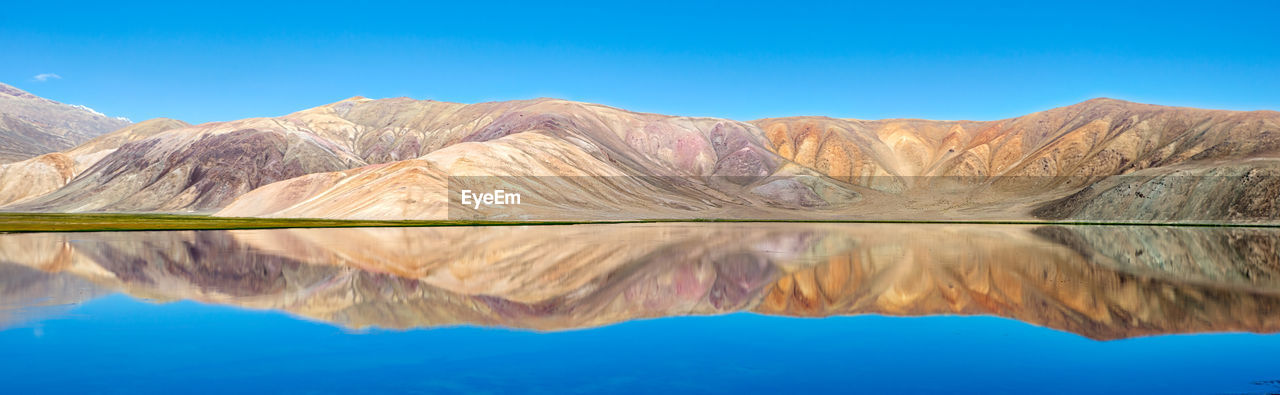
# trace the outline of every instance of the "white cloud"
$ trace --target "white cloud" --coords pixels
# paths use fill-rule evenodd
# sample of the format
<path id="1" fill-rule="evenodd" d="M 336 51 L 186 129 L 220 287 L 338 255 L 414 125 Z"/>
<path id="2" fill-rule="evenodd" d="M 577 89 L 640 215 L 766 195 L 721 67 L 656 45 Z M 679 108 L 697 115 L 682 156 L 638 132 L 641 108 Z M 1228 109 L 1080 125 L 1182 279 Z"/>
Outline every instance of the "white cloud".
<path id="1" fill-rule="evenodd" d="M 44 82 L 51 79 L 61 79 L 62 77 L 57 74 L 53 73 L 43 73 L 36 75 L 32 78 L 38 82 Z"/>

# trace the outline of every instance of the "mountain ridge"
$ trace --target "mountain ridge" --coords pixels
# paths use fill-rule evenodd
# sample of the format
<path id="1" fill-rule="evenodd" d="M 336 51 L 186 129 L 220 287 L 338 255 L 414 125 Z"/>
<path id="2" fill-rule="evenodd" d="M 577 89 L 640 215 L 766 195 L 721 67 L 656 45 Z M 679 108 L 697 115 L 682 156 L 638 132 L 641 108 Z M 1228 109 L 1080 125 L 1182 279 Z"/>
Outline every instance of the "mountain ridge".
<path id="1" fill-rule="evenodd" d="M 94 137 L 126 126 L 132 123 L 126 119 L 109 117 L 85 106 L 66 104 L 41 97 L 0 82 L 0 164 L 30 159 L 40 155 L 72 148 Z"/>
<path id="2" fill-rule="evenodd" d="M 1209 110 L 1138 103 L 1102 98 L 996 121 L 942 121 L 911 119 L 858 120 L 823 117 L 779 117 L 742 122 L 719 118 L 670 116 L 551 98 L 464 104 L 406 98 L 370 99 L 358 96 L 276 117 L 184 125 L 121 144 L 53 192 L 29 194 L 0 208 L 11 211 L 98 212 L 199 212 L 230 216 L 298 216 L 359 219 L 446 219 L 452 214 L 474 214 L 447 200 L 448 180 L 461 176 L 484 177 L 536 196 L 524 212 L 503 214 L 509 219 L 737 218 L 808 219 L 1070 219 L 1085 212 L 1115 219 L 1190 220 L 1143 213 L 1106 212 L 1108 201 L 1073 203 L 1081 212 L 1043 209 L 1107 178 L 1145 170 L 1145 175 L 1182 167 L 1251 166 L 1276 167 L 1271 161 L 1241 161 L 1280 157 L 1280 112 Z M 1250 212 L 1231 221 L 1280 221 L 1280 210 L 1242 201 L 1218 211 Z M 547 190 L 532 178 L 574 176 L 586 178 Z M 572 203 L 616 213 L 610 215 L 566 209 Z M 1237 192 L 1254 200 L 1269 198 L 1271 190 Z M 584 201 L 569 197 L 576 193 L 615 196 Z M 1185 196 L 1153 196 L 1185 206 Z M 0 177 L 0 189 L 14 181 Z"/>

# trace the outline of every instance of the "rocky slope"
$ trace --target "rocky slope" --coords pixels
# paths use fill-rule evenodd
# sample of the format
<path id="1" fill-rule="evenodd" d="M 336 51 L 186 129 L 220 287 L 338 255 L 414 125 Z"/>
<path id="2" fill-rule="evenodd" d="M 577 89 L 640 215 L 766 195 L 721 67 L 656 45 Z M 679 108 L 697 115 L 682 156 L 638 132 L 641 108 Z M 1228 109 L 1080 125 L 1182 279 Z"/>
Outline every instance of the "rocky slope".
<path id="1" fill-rule="evenodd" d="M 628 112 L 607 107 L 540 98 L 536 101 L 503 103 L 500 116 L 472 133 L 446 141 L 445 146 L 416 159 L 294 179 L 263 187 L 236 200 L 217 215 L 248 216 L 445 219 L 450 208 L 462 214 L 469 210 L 455 204 L 451 207 L 446 196 L 451 176 L 454 182 L 518 192 L 527 197 L 515 214 L 485 216 L 492 219 L 604 218 L 615 212 L 618 218 L 714 216 L 730 213 L 724 206 L 746 210 L 774 205 L 801 207 L 805 200 L 769 193 L 768 184 L 793 179 L 789 173 L 806 171 L 797 167 L 787 168 L 783 162 L 765 150 L 759 134 L 747 124 L 715 119 L 674 117 Z M 847 201 L 857 194 L 849 192 Z M 815 172 L 809 178 L 820 179 Z"/>
<path id="2" fill-rule="evenodd" d="M 1048 219 L 1076 219 L 1106 221 L 1185 221 L 1198 222 L 1273 223 L 1280 221 L 1280 158 L 1259 157 L 1248 159 L 1153 168 L 1106 178 L 1062 199 L 1047 203 L 1033 212 L 1038 217 Z"/>
<path id="3" fill-rule="evenodd" d="M 753 122 L 768 133 L 771 148 L 782 156 L 842 180 L 885 189 L 910 187 L 912 177 L 955 177 L 982 181 L 998 177 L 1043 177 L 1045 185 L 1076 184 L 1093 179 L 1150 168 L 1197 162 L 1280 156 L 1280 113 L 1272 111 L 1238 112 L 1149 105 L 1110 99 L 1098 99 L 1011 119 L 990 122 L 902 120 L 861 121 L 811 117 L 768 119 Z M 877 176 L 902 179 L 874 184 Z"/>
<path id="4" fill-rule="evenodd" d="M 163 118 L 158 118 L 134 124 L 108 134 L 100 136 L 70 150 L 46 154 L 22 161 L 0 165 L 0 205 L 17 203 L 48 194 L 66 185 L 76 176 L 85 171 L 103 157 L 113 152 L 126 143 L 146 139 L 168 130 L 188 126 L 185 122 Z"/>
<path id="5" fill-rule="evenodd" d="M 468 139 L 477 144 L 451 146 L 394 167 L 373 167 L 286 181 L 246 195 L 218 215 L 378 218 L 463 219 L 472 213 L 445 194 L 447 182 L 466 183 L 457 176 L 492 176 L 496 185 L 534 196 L 515 213 L 488 213 L 485 219 L 532 219 L 621 218 L 607 213 L 625 212 L 632 218 L 744 217 L 751 218 L 986 219 L 1053 219 L 1270 222 L 1280 221 L 1280 193 L 1268 158 L 1280 158 L 1280 113 L 1217 111 L 1147 105 L 1108 99 L 1100 99 L 1012 119 L 986 122 L 905 120 L 860 121 L 810 117 L 759 120 L 746 125 L 719 120 L 663 118 L 589 106 L 597 119 L 626 119 L 610 123 L 564 122 L 551 126 L 495 124 L 507 132 L 481 135 Z M 1114 195 L 1079 197 L 1081 189 L 1106 187 L 1128 174 L 1161 174 L 1186 168 L 1235 186 L 1219 193 L 1209 189 L 1191 194 L 1154 190 L 1142 195 L 1142 203 L 1125 205 Z M 703 150 L 704 165 L 680 166 L 699 162 L 658 155 L 654 145 Z M 526 110 L 543 114 L 574 114 L 587 106 L 558 103 Z M 661 179 L 617 175 L 674 175 L 702 181 L 694 191 Z M 582 176 L 579 185 L 544 186 L 548 175 Z M 539 164 L 564 163 L 578 153 L 597 159 L 548 169 Z M 602 196 L 609 189 L 616 198 L 575 201 L 570 196 Z M 1189 198 L 1226 206 L 1202 210 Z M 1065 203 L 1079 199 L 1102 209 L 1069 209 L 1085 203 Z M 601 144 L 619 135 L 627 136 L 625 145 Z M 281 190 L 308 191 L 277 200 Z M 629 181 L 624 185 L 602 185 L 601 179 Z M 692 127 L 674 137 L 659 132 Z M 371 189 L 396 196 L 367 194 Z M 543 149 L 558 143 L 561 149 Z M 260 210 L 267 201 L 272 210 Z"/>
<path id="6" fill-rule="evenodd" d="M 9 206 L 10 210 L 71 212 L 92 211 L 160 211 L 171 212 L 204 211 L 220 208 L 232 199 L 255 188 L 272 182 L 313 173 L 345 169 L 376 161 L 415 157 L 423 150 L 440 146 L 433 138 L 443 137 L 450 128 L 464 128 L 468 126 L 452 124 L 449 114 L 462 106 L 449 103 L 392 99 L 381 102 L 375 114 L 360 105 L 369 99 L 353 99 L 279 118 L 258 118 L 178 128 L 121 147 L 102 157 L 95 167 L 88 169 L 57 192 L 23 204 Z"/>
<path id="7" fill-rule="evenodd" d="M 799 117 L 743 122 L 637 113 L 604 106 L 551 99 L 465 104 L 412 100 L 355 98 L 275 118 L 258 118 L 177 128 L 114 149 L 53 193 L 9 193 L 4 210 L 73 212 L 94 211 L 202 212 L 225 216 L 307 217 L 362 219 L 451 219 L 534 220 L 676 218 L 865 219 L 1049 219 L 1280 222 L 1274 163 L 1280 159 L 1280 112 L 1238 112 L 1158 106 L 1100 99 L 1001 121 L 857 120 Z M 520 205 L 482 209 L 459 204 L 459 189 L 501 189 L 522 194 Z M 1203 191 L 1187 194 L 1188 187 L 1118 187 L 1135 175 L 1169 184 L 1167 175 L 1194 175 L 1226 184 L 1195 183 Z M 57 186 L 53 170 L 68 162 L 43 157 L 36 166 Z"/>
<path id="8" fill-rule="evenodd" d="M 96 136 L 127 126 L 131 123 L 125 119 L 108 117 L 85 107 L 65 104 L 42 98 L 0 82 L 0 163 L 14 162 L 31 158 L 43 154 L 69 149 Z"/>
<path id="9" fill-rule="evenodd" d="M 539 189 L 564 197 L 587 190 L 633 198 L 624 204 L 606 201 L 602 206 L 629 209 L 676 207 L 681 210 L 717 207 L 716 202 L 798 204 L 793 196 L 781 195 L 766 188 L 754 193 L 764 179 L 777 173 L 805 173 L 807 169 L 787 168 L 766 150 L 751 126 L 727 120 L 682 118 L 628 112 L 607 107 L 549 99 L 467 105 L 398 99 L 376 101 L 357 98 L 277 118 L 208 124 L 168 131 L 158 136 L 121 147 L 54 193 L 5 208 L 17 211 L 210 211 L 222 208 L 253 189 L 286 179 L 284 184 L 269 186 L 225 211 L 225 215 L 322 216 L 353 218 L 444 218 L 444 182 L 447 175 L 496 176 L 523 183 L 531 176 L 573 177 L 589 185 L 569 190 Z M 541 201 L 554 213 L 565 213 L 556 201 Z M 627 190 L 654 194 L 617 194 Z M 317 206 L 294 206 L 304 200 Z M 650 176 L 648 183 L 633 179 Z M 344 213 L 328 212 L 336 207 Z"/>
<path id="10" fill-rule="evenodd" d="M 1109 99 L 1095 100 L 1006 120 L 988 122 L 901 120 L 863 121 L 808 117 L 769 119 L 752 122 L 767 132 L 771 150 L 799 164 L 847 182 L 893 193 L 899 204 L 920 204 L 914 212 L 928 211 L 930 206 L 954 210 L 1028 210 L 1037 218 L 1118 221 L 1161 220 L 1267 222 L 1280 221 L 1280 210 L 1272 203 L 1280 199 L 1280 191 L 1276 191 L 1272 159 L 1280 159 L 1280 113 L 1272 111 L 1238 112 L 1148 105 Z M 1144 177 L 1114 177 L 1131 173 L 1149 178 L 1173 175 L 1189 175 L 1181 180 L 1196 183 L 1202 190 L 1186 195 L 1187 188 L 1149 188 L 1144 194 L 1096 193 L 1088 191 L 1113 190 L 1118 183 L 1138 180 Z M 1230 183 L 1228 203 L 1208 183 Z M 1053 195 L 1082 192 L 1060 202 Z M 1218 205 L 1207 211 L 1198 201 Z"/>

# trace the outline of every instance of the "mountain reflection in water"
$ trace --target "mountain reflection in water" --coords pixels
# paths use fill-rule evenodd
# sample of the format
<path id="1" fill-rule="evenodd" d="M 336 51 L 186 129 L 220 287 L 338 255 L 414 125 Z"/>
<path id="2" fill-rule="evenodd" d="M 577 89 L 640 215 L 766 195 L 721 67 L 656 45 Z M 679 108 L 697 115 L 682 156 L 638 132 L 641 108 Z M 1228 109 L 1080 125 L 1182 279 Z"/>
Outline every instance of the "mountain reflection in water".
<path id="1" fill-rule="evenodd" d="M 810 317 L 865 314 L 912 316 L 946 314 L 1003 316 L 1100 340 L 1159 334 L 1238 331 L 1270 333 L 1280 329 L 1280 229 L 1255 228 L 870 224 L 706 223 L 489 227 L 379 228 L 0 234 L 0 328 L 41 314 L 37 311 L 117 292 L 151 300 L 187 300 L 280 311 L 345 327 L 418 328 L 471 325 L 553 330 L 591 327 L 644 318 L 741 312 Z"/>

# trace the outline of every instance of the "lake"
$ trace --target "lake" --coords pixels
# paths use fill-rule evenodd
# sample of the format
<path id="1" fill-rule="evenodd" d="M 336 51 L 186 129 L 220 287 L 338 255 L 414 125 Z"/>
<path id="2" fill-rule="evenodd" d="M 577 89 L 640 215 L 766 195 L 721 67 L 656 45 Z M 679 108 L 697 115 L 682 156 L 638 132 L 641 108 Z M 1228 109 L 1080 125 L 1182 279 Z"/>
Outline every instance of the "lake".
<path id="1" fill-rule="evenodd" d="M 641 224 L 0 234 L 0 393 L 347 392 L 490 393 L 814 392 L 999 393 L 1149 393 L 1268 394 L 1280 388 L 1280 228 L 928 224 L 738 223 L 657 223 Z"/>

